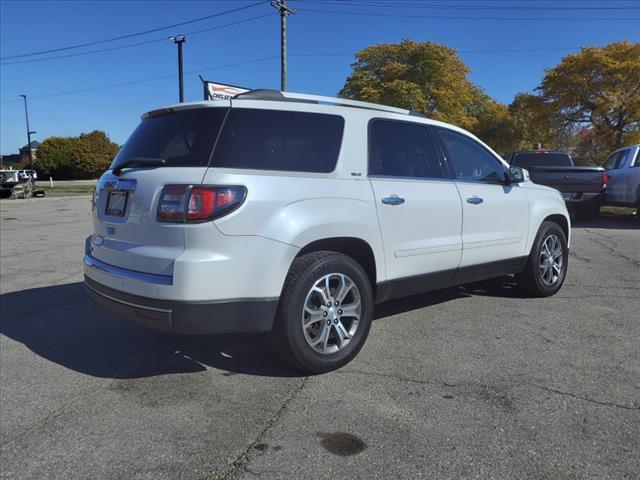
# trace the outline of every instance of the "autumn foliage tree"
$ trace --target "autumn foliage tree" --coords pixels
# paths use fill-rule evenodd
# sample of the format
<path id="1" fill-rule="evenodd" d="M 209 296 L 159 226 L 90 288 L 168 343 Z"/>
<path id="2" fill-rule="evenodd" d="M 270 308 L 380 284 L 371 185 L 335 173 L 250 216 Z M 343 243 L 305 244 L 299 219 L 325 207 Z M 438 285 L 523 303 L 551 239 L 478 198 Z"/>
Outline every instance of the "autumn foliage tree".
<path id="1" fill-rule="evenodd" d="M 452 123 L 472 131 L 499 152 L 506 153 L 518 145 L 518 134 L 515 124 L 506 106 L 496 102 L 468 79 L 469 69 L 452 48 L 431 42 L 420 43 L 404 39 L 401 43 L 370 46 L 357 53 L 352 73 L 339 93 L 340 96 L 404 108 L 423 113 L 431 118 Z"/>
<path id="2" fill-rule="evenodd" d="M 466 78 L 470 70 L 451 48 L 431 42 L 418 43 L 410 40 L 404 40 L 400 43 L 370 46 L 357 53 L 352 73 L 339 93 L 341 97 L 385 104 L 412 110 L 426 114 L 432 118 L 452 122 L 465 127 L 473 127 L 474 119 L 467 110 L 475 94 L 474 85 Z"/>
<path id="3" fill-rule="evenodd" d="M 118 151 L 119 146 L 111 141 L 103 131 L 93 131 L 89 133 L 84 133 L 77 137 L 50 137 L 43 141 L 39 146 L 35 165 L 42 179 L 51 176 L 58 179 L 81 179 L 96 178 L 107 169 Z"/>
<path id="4" fill-rule="evenodd" d="M 640 130 L 640 43 L 633 44 L 627 41 L 610 43 L 603 47 L 583 47 L 580 53 L 568 55 L 555 67 L 548 69 L 539 89 L 541 97 L 552 116 L 564 123 L 592 129 L 588 137 L 608 150 L 624 145 L 627 136 L 635 138 Z"/>

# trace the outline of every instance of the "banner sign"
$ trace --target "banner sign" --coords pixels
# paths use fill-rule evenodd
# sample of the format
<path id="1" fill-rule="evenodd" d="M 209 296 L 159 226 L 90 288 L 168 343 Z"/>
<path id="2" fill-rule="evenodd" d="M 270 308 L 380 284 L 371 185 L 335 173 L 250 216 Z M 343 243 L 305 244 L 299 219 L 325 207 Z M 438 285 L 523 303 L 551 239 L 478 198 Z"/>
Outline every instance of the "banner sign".
<path id="1" fill-rule="evenodd" d="M 222 84 L 203 80 L 204 92 L 204 100 L 227 99 L 232 98 L 240 94 L 250 91 L 250 89 L 248 89 L 232 85 Z"/>

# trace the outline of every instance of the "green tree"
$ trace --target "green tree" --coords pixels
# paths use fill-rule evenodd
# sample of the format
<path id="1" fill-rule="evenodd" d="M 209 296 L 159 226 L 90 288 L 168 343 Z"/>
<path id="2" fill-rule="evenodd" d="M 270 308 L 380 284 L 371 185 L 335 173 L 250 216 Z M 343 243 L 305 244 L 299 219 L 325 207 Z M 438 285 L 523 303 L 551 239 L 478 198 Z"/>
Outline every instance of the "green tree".
<path id="1" fill-rule="evenodd" d="M 57 179 L 77 179 L 96 178 L 107 169 L 118 151 L 119 146 L 111 141 L 103 131 L 93 131 L 89 133 L 84 133 L 77 137 L 50 137 L 43 141 L 39 147 L 35 164 L 41 178 L 46 178 L 50 176 Z"/>
<path id="2" fill-rule="evenodd" d="M 640 130 L 640 43 L 633 44 L 627 41 L 613 43 L 602 47 L 583 47 L 580 53 L 569 55 L 556 67 L 548 69 L 539 89 L 543 99 L 555 118 L 565 124 L 573 124 L 579 126 L 586 126 L 593 130 L 589 136 L 604 144 L 609 149 L 623 145 L 626 137 Z"/>
<path id="3" fill-rule="evenodd" d="M 451 48 L 431 42 L 419 43 L 406 39 L 398 44 L 386 44 L 367 47 L 356 54 L 356 62 L 352 65 L 353 71 L 339 93 L 341 97 L 350 98 L 400 107 L 423 113 L 432 118 L 452 122 L 467 129 L 474 126 L 475 120 L 467 110 L 467 106 L 473 99 L 476 92 L 474 85 L 466 78 L 470 70 Z"/>
<path id="4" fill-rule="evenodd" d="M 525 93 L 518 93 L 508 108 L 517 128 L 521 135 L 519 148 L 524 149 L 532 148 L 533 144 L 538 143 L 547 148 L 552 147 L 555 143 L 548 110 L 541 96 Z"/>
<path id="5" fill-rule="evenodd" d="M 82 134 L 75 139 L 74 146 L 71 156 L 71 161 L 75 178 L 96 178 L 108 168 L 118 151 L 119 146 L 111 141 L 104 131 L 93 131 L 86 134 Z"/>
<path id="6" fill-rule="evenodd" d="M 489 145 L 501 155 L 505 156 L 512 151 L 518 149 L 521 139 L 521 132 L 517 127 L 516 123 L 507 106 L 497 102 L 478 88 L 474 86 L 474 95 L 473 99 L 466 107 L 469 114 L 473 117 L 474 121 L 469 130 Z"/>
<path id="7" fill-rule="evenodd" d="M 467 76 L 470 70 L 451 48 L 431 42 L 419 43 L 406 39 L 398 44 L 387 44 L 370 46 L 357 53 L 352 72 L 339 93 L 340 96 L 414 110 L 434 119 L 448 122 L 469 130 L 475 134 L 497 151 L 504 155 L 519 145 L 519 133 L 510 112 L 506 106 L 495 101 L 469 80 Z"/>
<path id="8" fill-rule="evenodd" d="M 50 176 L 54 178 L 71 178 L 72 174 L 71 160 L 71 156 L 74 146 L 74 138 L 70 137 L 49 137 L 42 142 L 38 148 L 36 161 L 34 163 L 40 178 L 46 178 Z"/>

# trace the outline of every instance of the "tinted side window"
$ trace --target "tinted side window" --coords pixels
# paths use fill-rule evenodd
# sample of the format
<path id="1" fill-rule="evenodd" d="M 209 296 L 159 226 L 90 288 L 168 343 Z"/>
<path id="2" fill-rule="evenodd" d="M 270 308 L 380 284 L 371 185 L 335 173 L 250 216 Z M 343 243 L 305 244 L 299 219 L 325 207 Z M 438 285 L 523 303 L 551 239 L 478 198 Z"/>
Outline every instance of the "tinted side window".
<path id="1" fill-rule="evenodd" d="M 224 126 L 213 156 L 213 167 L 220 167 L 250 169 L 328 173 L 335 169 L 340 150 L 345 120 L 340 116 L 312 113 L 254 109 L 236 109 L 232 108 Z"/>
<path id="2" fill-rule="evenodd" d="M 447 153 L 447 159 L 450 163 L 456 179 L 464 181 L 470 181 L 487 182 L 491 183 L 504 181 L 505 175 L 505 169 L 501 163 L 480 144 L 467 136 L 447 129 L 437 129 L 438 133 Z"/>
<path id="3" fill-rule="evenodd" d="M 423 178 L 442 178 L 442 173 L 436 151 L 425 126 L 416 124 L 378 119 L 372 121 L 369 133 L 369 175 L 381 175 Z"/>

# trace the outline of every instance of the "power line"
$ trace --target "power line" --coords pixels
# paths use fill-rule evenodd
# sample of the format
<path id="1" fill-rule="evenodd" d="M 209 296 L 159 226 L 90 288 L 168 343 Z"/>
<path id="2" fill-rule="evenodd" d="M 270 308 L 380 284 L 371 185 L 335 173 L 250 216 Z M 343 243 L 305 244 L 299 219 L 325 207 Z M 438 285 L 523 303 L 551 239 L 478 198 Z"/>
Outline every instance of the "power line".
<path id="1" fill-rule="evenodd" d="M 39 99 L 83 93 L 132 85 L 177 77 L 175 73 L 166 75 L 156 76 L 142 79 L 99 86 L 67 91 L 30 97 L 32 99 Z M 520 49 L 472 50 L 457 50 L 458 53 L 465 54 L 504 53 L 515 53 L 549 51 L 568 51 L 575 50 L 579 47 L 571 48 L 542 48 Z M 193 75 L 208 71 L 261 62 L 280 58 L 279 54 L 245 61 L 191 70 L 185 73 L 185 75 Z M 343 56 L 355 57 L 355 53 L 337 53 L 297 53 L 289 54 L 290 57 L 320 57 Z M 0 105 L 20 101 L 16 99 L 0 101 Z"/>
<path id="2" fill-rule="evenodd" d="M 305 8 L 298 7 L 297 11 L 346 15 L 374 16 L 379 17 L 414 18 L 419 18 L 435 20 L 458 20 L 503 21 L 585 21 L 589 22 L 606 21 L 640 21 L 640 17 L 601 17 L 597 18 L 579 17 L 492 17 L 460 16 L 428 15 L 386 13 L 325 10 Z"/>
<path id="3" fill-rule="evenodd" d="M 623 10 L 640 10 L 640 6 L 620 6 L 616 5 L 598 6 L 583 6 L 585 5 L 563 6 L 552 5 L 544 6 L 516 5 L 490 5 L 456 4 L 452 3 L 446 4 L 432 4 L 420 2 L 414 3 L 402 3 L 394 1 L 384 0 L 379 1 L 371 0 L 290 0 L 302 4 L 345 5 L 363 7 L 368 6 L 386 8 L 409 8 L 424 9 L 447 10 L 505 10 L 528 11 L 590 11 Z"/>
<path id="4" fill-rule="evenodd" d="M 138 84 L 171 78 L 175 78 L 178 74 L 168 74 L 165 75 L 150 77 L 142 79 L 99 86 L 61 92 L 37 96 L 30 97 L 30 99 L 41 99 L 89 92 L 107 89 Z M 278 59 L 279 55 L 263 57 L 245 61 L 209 67 L 202 68 L 185 72 L 185 75 L 195 75 L 202 72 L 232 67 L 261 62 L 269 60 Z M 15 102 L 20 100 L 5 100 L 0 102 L 2 104 Z"/>
<path id="5" fill-rule="evenodd" d="M 43 54 L 52 53 L 101 44 L 143 35 L 202 21 L 255 7 L 259 5 L 264 4 L 263 0 L 247 5 L 205 16 L 196 18 L 173 24 L 133 33 L 90 42 L 52 49 L 26 53 L 16 55 L 0 57 L 0 60 L 5 60 L 26 57 L 35 56 Z"/>
<path id="6" fill-rule="evenodd" d="M 148 44 L 162 42 L 166 42 L 166 37 L 144 41 L 118 46 L 110 47 L 106 48 L 68 54 L 42 58 L 0 63 L 2 66 L 7 65 L 42 62 L 44 61 L 81 56 L 135 47 Z M 278 13 L 272 12 L 269 13 L 221 25 L 214 26 L 184 33 L 184 35 L 194 35 L 205 32 L 245 23 L 267 17 L 276 15 Z"/>

